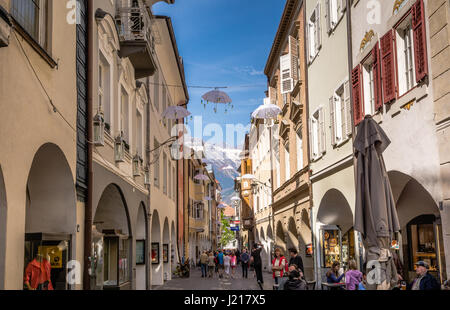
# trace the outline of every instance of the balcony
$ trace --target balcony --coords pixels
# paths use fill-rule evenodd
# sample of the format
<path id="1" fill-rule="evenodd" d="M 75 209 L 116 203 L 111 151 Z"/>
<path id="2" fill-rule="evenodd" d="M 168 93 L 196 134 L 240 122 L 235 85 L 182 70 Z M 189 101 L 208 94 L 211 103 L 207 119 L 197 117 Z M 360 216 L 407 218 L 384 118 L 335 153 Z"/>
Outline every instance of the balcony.
<path id="1" fill-rule="evenodd" d="M 144 5 L 139 1 L 139 6 L 123 7 L 119 7 L 116 17 L 116 22 L 119 34 L 120 46 L 120 57 L 123 58 L 128 57 L 135 68 L 135 78 L 138 79 L 153 75 L 156 70 L 156 65 L 153 54 L 154 48 L 154 38 L 151 33 L 152 18 L 150 16 Z"/>

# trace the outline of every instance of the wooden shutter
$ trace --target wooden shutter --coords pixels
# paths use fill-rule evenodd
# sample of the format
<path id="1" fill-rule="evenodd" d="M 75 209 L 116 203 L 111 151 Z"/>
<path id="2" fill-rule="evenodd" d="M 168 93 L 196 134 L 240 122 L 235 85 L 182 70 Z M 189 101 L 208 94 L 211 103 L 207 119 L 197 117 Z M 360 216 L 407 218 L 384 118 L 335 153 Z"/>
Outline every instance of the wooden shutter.
<path id="1" fill-rule="evenodd" d="M 319 153 L 321 154 L 325 153 L 326 149 L 325 130 L 325 128 L 324 111 L 322 107 L 319 111 L 319 134 L 318 139 L 320 143 L 319 144 Z"/>
<path id="2" fill-rule="evenodd" d="M 321 9 L 320 2 L 318 2 L 316 7 L 315 10 L 315 17 L 316 15 L 315 25 L 316 47 L 316 55 L 322 45 L 321 30 Z"/>
<path id="3" fill-rule="evenodd" d="M 298 40 L 292 36 L 289 36 L 289 47 L 291 59 L 291 71 L 293 80 L 297 81 L 300 79 L 299 68 L 299 60 L 298 49 L 299 47 Z"/>
<path id="4" fill-rule="evenodd" d="M 352 119 L 351 101 L 350 92 L 350 83 L 348 79 L 344 84 L 344 101 L 343 105 L 345 109 L 345 115 L 344 113 L 345 121 L 345 134 L 348 136 L 352 135 L 352 128 L 353 130 Z"/>
<path id="5" fill-rule="evenodd" d="M 390 29 L 381 39 L 381 53 L 382 75 L 382 83 L 384 95 L 383 103 L 386 104 L 390 102 L 396 98 L 395 72 L 394 53 L 393 49 L 394 47 L 394 30 Z"/>
<path id="6" fill-rule="evenodd" d="M 346 140 L 347 136 L 346 119 L 346 113 L 345 102 L 342 97 L 343 96 L 339 96 L 335 95 L 335 101 L 339 101 L 340 102 L 340 106 L 341 128 L 341 137 L 342 141 Z"/>
<path id="7" fill-rule="evenodd" d="M 359 65 L 353 69 L 352 74 L 352 85 L 353 101 L 353 105 L 354 123 L 356 127 L 362 120 L 364 114 L 363 109 L 363 104 L 362 99 L 363 101 L 362 92 L 361 67 L 361 65 Z"/>
<path id="8" fill-rule="evenodd" d="M 331 143 L 334 147 L 336 144 L 336 123 L 335 119 L 336 113 L 335 107 L 336 109 L 335 103 L 334 96 L 333 96 L 329 98 L 330 120 L 331 138 Z"/>
<path id="9" fill-rule="evenodd" d="M 293 88 L 292 69 L 291 58 L 290 54 L 287 54 L 280 57 L 280 72 L 281 76 L 280 80 L 281 92 L 282 94 L 286 94 L 292 92 Z"/>
<path id="10" fill-rule="evenodd" d="M 325 0 L 325 16 L 327 27 L 327 33 L 330 33 L 332 28 L 331 25 L 331 15 L 330 4 L 330 0 Z"/>
<path id="11" fill-rule="evenodd" d="M 428 65 L 426 35 L 426 29 L 425 16 L 424 5 L 423 0 L 419 0 L 412 6 L 412 24 L 414 36 L 414 48 L 415 64 L 416 82 L 418 83 L 422 81 L 428 74 Z"/>
<path id="12" fill-rule="evenodd" d="M 381 75 L 381 66 L 380 57 L 379 44 L 377 43 L 375 47 L 374 47 L 372 51 L 373 63 L 372 67 L 373 71 L 374 88 L 375 110 L 379 110 L 383 106 L 382 97 Z"/>

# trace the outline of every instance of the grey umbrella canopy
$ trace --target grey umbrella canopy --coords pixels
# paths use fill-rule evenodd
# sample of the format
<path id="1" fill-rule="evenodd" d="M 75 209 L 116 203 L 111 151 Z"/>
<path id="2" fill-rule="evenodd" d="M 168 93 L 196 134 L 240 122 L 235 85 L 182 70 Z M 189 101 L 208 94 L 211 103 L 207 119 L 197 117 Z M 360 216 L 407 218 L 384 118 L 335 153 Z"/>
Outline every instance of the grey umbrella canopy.
<path id="1" fill-rule="evenodd" d="M 368 275 L 369 289 L 389 289 L 397 284 L 397 274 L 390 249 L 390 245 L 394 232 L 398 232 L 400 228 L 394 200 L 391 187 L 386 170 L 382 154 L 391 142 L 384 131 L 370 116 L 366 116 L 358 128 L 358 132 L 354 142 L 355 154 L 357 163 L 356 170 L 356 189 L 355 222 L 354 229 L 362 234 L 367 254 L 366 258 Z M 378 277 L 375 281 L 371 281 L 369 273 L 375 265 L 376 270 L 370 274 Z"/>
<path id="2" fill-rule="evenodd" d="M 216 89 L 207 93 L 202 96 L 202 99 L 208 102 L 225 104 L 230 103 L 232 103 L 232 101 L 230 97 L 224 92 Z"/>

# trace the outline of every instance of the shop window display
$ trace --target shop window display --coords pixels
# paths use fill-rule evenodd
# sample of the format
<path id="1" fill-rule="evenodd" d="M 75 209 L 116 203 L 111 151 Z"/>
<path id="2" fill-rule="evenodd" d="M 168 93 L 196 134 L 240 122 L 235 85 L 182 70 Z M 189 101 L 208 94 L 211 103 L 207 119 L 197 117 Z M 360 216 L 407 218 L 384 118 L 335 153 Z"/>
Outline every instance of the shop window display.
<path id="1" fill-rule="evenodd" d="M 70 253 L 70 235 L 58 234 L 31 233 L 25 235 L 24 276 L 24 289 L 29 290 L 63 290 L 70 289 L 66 281 L 67 265 Z"/>
<path id="2" fill-rule="evenodd" d="M 342 266 L 345 270 L 348 265 L 349 260 L 355 257 L 355 245 L 354 232 L 353 228 L 348 231 L 343 235 L 341 231 L 336 225 L 332 227 L 327 227 L 322 230 L 322 242 L 323 264 L 323 268 L 331 268 L 334 261 L 340 262 Z"/>
<path id="3" fill-rule="evenodd" d="M 103 284 L 105 289 L 117 289 L 127 285 L 130 281 L 130 274 L 129 269 L 130 259 L 129 261 L 130 253 L 130 238 L 114 231 L 104 231 L 105 234 L 104 239 L 104 266 L 103 270 L 104 276 L 104 282 Z"/>

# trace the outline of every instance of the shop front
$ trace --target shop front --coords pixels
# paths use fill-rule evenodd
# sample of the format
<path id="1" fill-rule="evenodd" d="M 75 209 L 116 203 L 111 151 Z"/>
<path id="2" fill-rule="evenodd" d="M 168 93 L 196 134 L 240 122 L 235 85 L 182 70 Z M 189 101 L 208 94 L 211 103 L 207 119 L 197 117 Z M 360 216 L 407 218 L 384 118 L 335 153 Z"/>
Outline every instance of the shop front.
<path id="1" fill-rule="evenodd" d="M 107 186 L 102 195 L 95 213 L 93 231 L 93 253 L 91 265 L 93 269 L 91 274 L 95 275 L 93 281 L 95 284 L 94 288 L 98 290 L 127 290 L 132 288 L 131 283 L 131 244 L 132 240 L 127 209 L 123 196 L 119 187 L 112 185 Z"/>
<path id="2" fill-rule="evenodd" d="M 70 262 L 75 259 L 76 239 L 76 195 L 71 172 L 64 155 L 58 146 L 49 143 L 42 146 L 35 155 L 28 177 L 26 193 L 26 211 L 24 247 L 23 289 L 28 290 L 61 290 L 74 289 L 77 281 L 68 282 L 67 271 Z M 77 280 L 69 277 L 69 280 Z"/>
<path id="3" fill-rule="evenodd" d="M 405 174 L 398 172 L 390 172 L 389 177 L 392 185 L 394 197 L 396 200 L 397 210 L 401 228 L 392 244 L 392 248 L 398 255 L 402 264 L 401 269 L 402 276 L 407 282 L 411 282 L 416 276 L 415 265 L 418 261 L 425 261 L 430 265 L 429 272 L 434 276 L 442 283 L 447 279 L 447 275 L 443 237 L 445 233 L 441 220 L 441 213 L 436 202 L 422 184 L 415 179 Z"/>

